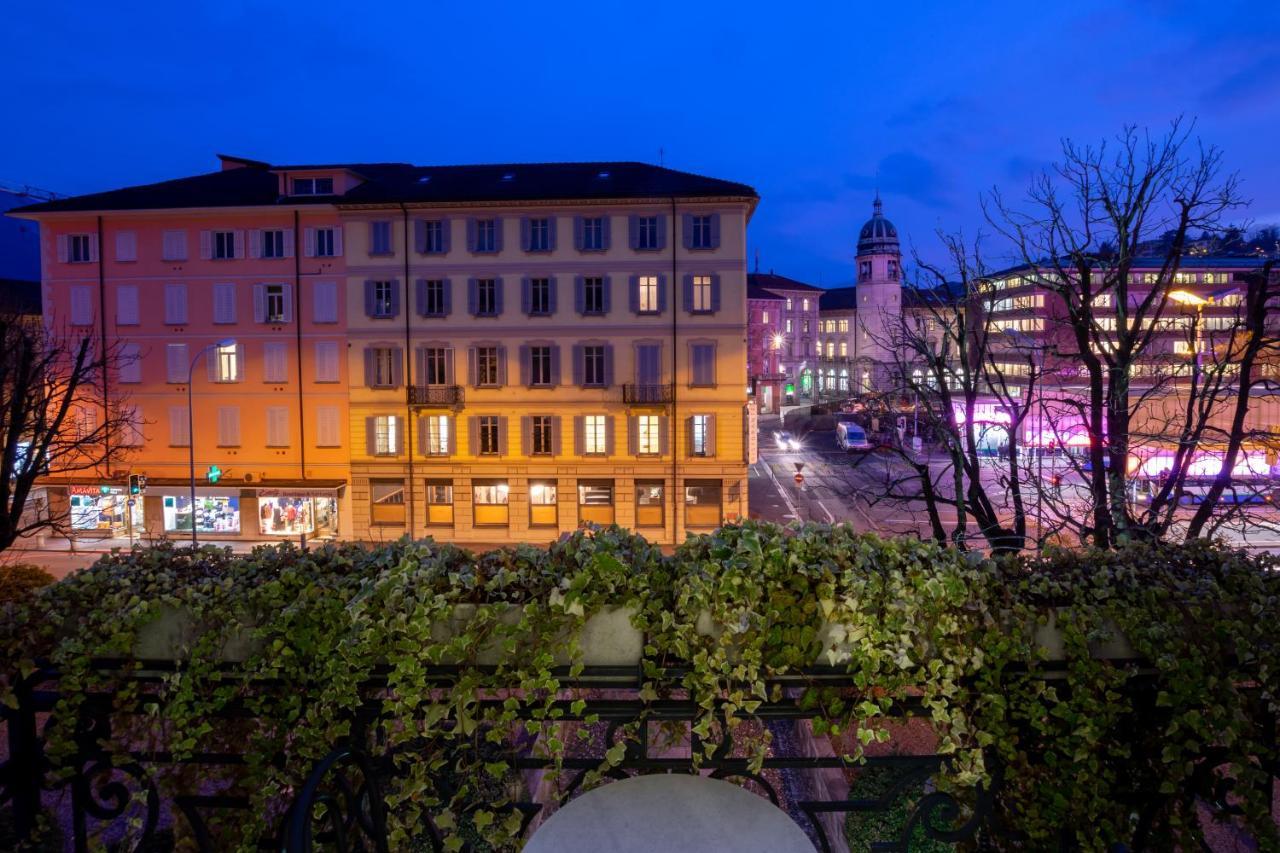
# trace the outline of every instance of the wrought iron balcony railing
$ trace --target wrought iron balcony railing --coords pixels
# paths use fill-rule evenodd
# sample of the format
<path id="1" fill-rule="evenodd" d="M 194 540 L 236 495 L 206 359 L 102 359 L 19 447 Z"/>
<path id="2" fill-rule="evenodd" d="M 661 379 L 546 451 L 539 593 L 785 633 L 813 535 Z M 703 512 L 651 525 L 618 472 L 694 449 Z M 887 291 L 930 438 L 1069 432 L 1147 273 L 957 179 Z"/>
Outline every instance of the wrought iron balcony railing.
<path id="1" fill-rule="evenodd" d="M 464 401 L 464 390 L 462 386 L 454 385 L 434 385 L 430 386 L 409 386 L 409 404 L 420 406 L 446 406 L 461 405 Z"/>
<path id="2" fill-rule="evenodd" d="M 628 404 L 666 404 L 672 402 L 674 391 L 672 384 L 623 384 L 623 403 Z"/>

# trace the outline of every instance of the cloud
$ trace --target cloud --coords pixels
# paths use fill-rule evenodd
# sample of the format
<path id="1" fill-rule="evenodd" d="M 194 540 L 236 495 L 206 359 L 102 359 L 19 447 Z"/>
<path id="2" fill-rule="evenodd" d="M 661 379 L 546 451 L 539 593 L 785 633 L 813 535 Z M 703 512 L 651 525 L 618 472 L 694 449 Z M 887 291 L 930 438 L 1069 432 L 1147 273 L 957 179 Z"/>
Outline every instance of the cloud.
<path id="1" fill-rule="evenodd" d="M 1208 107 L 1234 109 L 1247 106 L 1251 110 L 1280 105 L 1276 92 L 1280 87 L 1280 51 L 1273 52 L 1225 76 L 1202 92 L 1199 99 Z"/>
<path id="2" fill-rule="evenodd" d="M 913 151 L 903 150 L 890 154 L 879 161 L 876 172 L 870 175 L 861 174 L 845 175 L 844 185 L 851 189 L 901 195 L 928 206 L 949 209 L 954 205 L 949 197 L 951 182 L 940 166 L 933 160 Z"/>

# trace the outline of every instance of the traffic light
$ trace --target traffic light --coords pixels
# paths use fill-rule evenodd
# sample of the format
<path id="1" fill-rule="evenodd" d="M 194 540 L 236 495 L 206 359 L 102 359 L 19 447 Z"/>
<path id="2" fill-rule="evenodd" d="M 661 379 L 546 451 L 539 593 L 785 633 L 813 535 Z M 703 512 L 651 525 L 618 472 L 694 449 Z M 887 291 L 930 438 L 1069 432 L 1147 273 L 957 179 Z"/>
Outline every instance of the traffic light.
<path id="1" fill-rule="evenodd" d="M 207 471 L 206 476 L 209 483 L 214 484 L 218 482 L 222 475 L 222 470 L 216 465 L 210 465 Z"/>
<path id="2" fill-rule="evenodd" d="M 129 495 L 136 496 L 141 494 L 145 491 L 147 478 L 146 475 L 138 474 L 131 474 L 129 477 Z"/>

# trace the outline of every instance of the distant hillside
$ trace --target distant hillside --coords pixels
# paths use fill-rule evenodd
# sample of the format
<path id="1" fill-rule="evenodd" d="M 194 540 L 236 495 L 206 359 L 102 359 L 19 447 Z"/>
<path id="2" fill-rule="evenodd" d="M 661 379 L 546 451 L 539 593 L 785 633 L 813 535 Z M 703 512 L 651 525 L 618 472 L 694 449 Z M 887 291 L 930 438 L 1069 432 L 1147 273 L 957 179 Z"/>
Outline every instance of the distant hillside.
<path id="1" fill-rule="evenodd" d="M 39 281 L 41 276 L 39 257 L 38 227 L 36 223 L 0 215 L 0 278 L 24 281 Z M 0 190 L 0 214 L 12 208 L 45 200 L 41 198 Z"/>

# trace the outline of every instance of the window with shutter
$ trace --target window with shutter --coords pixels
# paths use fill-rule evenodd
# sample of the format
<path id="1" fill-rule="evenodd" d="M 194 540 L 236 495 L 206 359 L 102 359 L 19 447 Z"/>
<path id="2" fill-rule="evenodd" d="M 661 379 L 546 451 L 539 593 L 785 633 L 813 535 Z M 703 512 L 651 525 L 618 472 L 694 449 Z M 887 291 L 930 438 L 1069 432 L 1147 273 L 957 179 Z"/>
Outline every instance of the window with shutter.
<path id="1" fill-rule="evenodd" d="M 440 317 L 447 316 L 449 309 L 446 293 L 447 282 L 443 279 L 425 279 L 420 281 L 419 310 L 422 316 L 429 317 Z"/>
<path id="2" fill-rule="evenodd" d="M 162 233 L 162 261 L 187 261 L 187 236 L 185 231 L 179 230 L 169 230 Z"/>
<path id="3" fill-rule="evenodd" d="M 655 215 L 634 217 L 633 226 L 633 249 L 641 251 L 653 251 L 662 249 L 660 225 L 660 217 Z"/>
<path id="4" fill-rule="evenodd" d="M 266 408 L 267 428 L 267 447 L 287 447 L 289 443 L 289 411 L 287 407 L 272 406 Z"/>
<path id="5" fill-rule="evenodd" d="M 584 455 L 604 455 L 607 451 L 607 415 L 587 415 L 582 417 L 582 451 Z"/>
<path id="6" fill-rule="evenodd" d="M 210 244 L 211 260 L 228 260 L 236 258 L 236 247 L 235 232 L 230 230 L 217 230 L 210 233 Z"/>
<path id="7" fill-rule="evenodd" d="M 93 235 L 89 234 L 72 234 L 66 236 L 68 249 L 66 261 L 70 263 L 89 263 L 93 261 L 92 245 Z"/>
<path id="8" fill-rule="evenodd" d="M 137 235 L 133 230 L 115 232 L 115 258 L 117 262 L 132 262 L 137 260 Z"/>
<path id="9" fill-rule="evenodd" d="M 70 300 L 70 316 L 69 320 L 72 325 L 83 326 L 93 325 L 92 294 L 92 288 L 87 285 L 72 285 L 69 290 Z"/>
<path id="10" fill-rule="evenodd" d="M 187 290 L 185 284 L 177 283 L 175 284 L 166 284 L 164 288 L 164 302 L 165 324 L 170 325 L 184 325 L 188 322 L 187 307 Z"/>
<path id="11" fill-rule="evenodd" d="M 433 456 L 446 456 L 451 454 L 453 438 L 450 429 L 451 418 L 447 415 L 432 415 L 421 418 L 422 442 L 422 448 L 424 455 Z"/>
<path id="12" fill-rule="evenodd" d="M 170 407 L 168 411 L 170 445 L 176 447 L 185 447 L 190 445 L 189 426 L 189 413 L 186 407 Z"/>
<path id="13" fill-rule="evenodd" d="M 218 407 L 218 445 L 228 447 L 240 446 L 239 413 L 239 407 Z"/>
<path id="14" fill-rule="evenodd" d="M 315 408 L 316 428 L 316 447 L 340 447 L 339 418 L 339 409 L 335 406 L 319 406 Z"/>
<path id="15" fill-rule="evenodd" d="M 208 357 L 212 359 L 214 371 L 214 380 L 218 382 L 237 382 L 242 380 L 242 368 L 239 345 L 233 343 L 228 345 L 216 347 Z"/>
<path id="16" fill-rule="evenodd" d="M 119 352 L 119 382 L 127 384 L 142 382 L 142 372 L 141 351 L 138 344 L 130 343 L 121 346 Z"/>
<path id="17" fill-rule="evenodd" d="M 135 325 L 139 323 L 138 308 L 138 291 L 135 285 L 119 285 L 117 289 L 117 312 L 116 321 L 118 325 Z"/>
<path id="18" fill-rule="evenodd" d="M 270 383 L 283 383 L 288 381 L 287 360 L 287 345 L 282 342 L 272 342 L 264 343 L 264 381 Z"/>
<path id="19" fill-rule="evenodd" d="M 190 368 L 187 345 L 183 343 L 171 343 L 166 345 L 166 374 L 168 383 L 185 384 L 188 380 L 188 372 Z"/>
<path id="20" fill-rule="evenodd" d="M 316 281 L 313 286 L 313 322 L 318 323 L 336 323 L 338 319 L 338 306 L 337 283 L 332 281 Z"/>
<path id="21" fill-rule="evenodd" d="M 600 276 L 586 276 L 581 279 L 581 297 L 582 303 L 580 313 L 589 316 L 597 316 L 604 315 L 607 311 L 605 296 L 605 279 Z"/>
<path id="22" fill-rule="evenodd" d="M 392 223 L 388 221 L 376 221 L 370 223 L 370 238 L 369 255 L 389 255 L 393 253 L 392 244 Z"/>
<path id="23" fill-rule="evenodd" d="M 712 386 L 716 385 L 715 374 L 715 365 L 716 349 L 714 343 L 696 343 L 690 345 L 691 365 L 691 379 L 690 384 L 694 386 Z"/>
<path id="24" fill-rule="evenodd" d="M 213 322 L 219 324 L 234 324 L 236 320 L 236 285 L 232 283 L 220 283 L 213 286 Z"/>
<path id="25" fill-rule="evenodd" d="M 339 382 L 339 344 L 334 341 L 318 341 L 315 346 L 315 382 Z"/>
<path id="26" fill-rule="evenodd" d="M 398 455 L 402 438 L 399 433 L 399 418 L 392 416 L 376 416 L 371 418 L 373 431 L 371 445 L 374 455 Z"/>
<path id="27" fill-rule="evenodd" d="M 314 244 L 312 248 L 314 257 L 333 257 L 336 255 L 335 246 L 335 229 L 331 227 L 314 228 L 313 240 Z"/>

